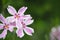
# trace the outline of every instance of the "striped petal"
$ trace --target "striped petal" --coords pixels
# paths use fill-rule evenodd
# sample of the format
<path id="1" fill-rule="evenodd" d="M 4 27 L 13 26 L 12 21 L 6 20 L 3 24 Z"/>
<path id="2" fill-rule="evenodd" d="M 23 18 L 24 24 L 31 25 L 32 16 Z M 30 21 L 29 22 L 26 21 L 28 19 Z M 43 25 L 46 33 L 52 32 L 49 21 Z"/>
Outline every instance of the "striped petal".
<path id="1" fill-rule="evenodd" d="M 9 26 L 9 29 L 7 29 L 11 32 L 13 32 L 15 26 Z"/>
<path id="2" fill-rule="evenodd" d="M 7 34 L 7 30 L 6 29 L 0 34 L 0 38 L 6 39 L 5 38 Z"/>
<path id="3" fill-rule="evenodd" d="M 20 20 L 16 20 L 16 26 L 18 29 L 23 27 L 22 26 L 22 25 Z"/>
<path id="4" fill-rule="evenodd" d="M 34 29 L 33 29 L 29 27 L 25 27 L 24 30 L 26 34 L 32 36 L 32 33 L 34 33 Z"/>
<path id="5" fill-rule="evenodd" d="M 3 23 L 7 22 L 6 21 L 3 15 L 1 13 L 0 16 L 0 21 Z"/>
<path id="6" fill-rule="evenodd" d="M 0 30 L 4 28 L 2 27 L 5 25 L 1 24 L 0 25 Z"/>
<path id="7" fill-rule="evenodd" d="M 23 29 L 17 29 L 16 33 L 18 37 L 22 38 L 24 36 Z"/>
<path id="8" fill-rule="evenodd" d="M 21 17 L 24 19 L 25 20 L 32 19 L 31 15 L 25 15 Z"/>
<path id="9" fill-rule="evenodd" d="M 13 7 L 9 5 L 7 9 L 8 11 L 11 15 L 15 15 L 17 13 L 14 7 Z"/>
<path id="10" fill-rule="evenodd" d="M 6 20 L 8 23 L 12 22 L 16 21 L 15 20 L 14 16 L 9 16 L 11 17 L 7 17 Z"/>
<path id="11" fill-rule="evenodd" d="M 34 21 L 35 20 L 27 20 L 23 22 L 27 25 L 28 25 L 32 24 Z"/>
<path id="12" fill-rule="evenodd" d="M 23 7 L 19 9 L 18 12 L 21 16 L 25 14 L 22 14 L 26 11 L 27 7 Z"/>

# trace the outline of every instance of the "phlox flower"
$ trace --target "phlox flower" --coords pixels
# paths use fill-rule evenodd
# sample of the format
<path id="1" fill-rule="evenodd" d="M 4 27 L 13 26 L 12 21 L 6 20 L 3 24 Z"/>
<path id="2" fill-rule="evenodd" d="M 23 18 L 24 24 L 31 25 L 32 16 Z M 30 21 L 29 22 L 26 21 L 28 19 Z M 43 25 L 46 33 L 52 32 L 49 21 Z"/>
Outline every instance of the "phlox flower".
<path id="1" fill-rule="evenodd" d="M 7 34 L 7 30 L 10 30 L 8 31 L 13 32 L 13 29 L 16 24 L 13 22 L 12 24 L 7 18 L 5 19 L 2 14 L 0 14 L 0 21 L 3 23 L 0 23 L 0 30 L 4 29 L 2 30 L 4 31 L 0 34 L 0 38 L 6 39 L 5 38 Z"/>
<path id="2" fill-rule="evenodd" d="M 29 27 L 26 26 L 32 24 L 34 20 L 31 19 L 33 18 L 29 15 L 24 15 L 25 10 L 26 12 L 27 7 L 23 7 L 18 10 L 18 12 L 16 12 L 15 8 L 9 5 L 7 9 L 10 14 L 14 16 L 12 16 L 8 17 L 8 21 L 9 20 L 12 22 L 16 22 L 16 26 L 17 28 L 16 33 L 18 37 L 22 38 L 24 35 L 23 31 L 24 29 L 25 33 L 32 36 L 32 33 L 34 33 L 34 29 L 33 29 Z"/>
<path id="3" fill-rule="evenodd" d="M 50 39 L 53 40 L 60 40 L 60 26 L 58 27 L 53 27 L 50 34 Z"/>
<path id="4" fill-rule="evenodd" d="M 14 16 L 12 16 L 8 17 L 8 21 L 9 20 L 12 22 L 16 21 L 14 22 L 16 22 L 16 26 L 17 28 L 22 27 L 21 22 L 22 21 L 29 18 L 33 18 L 29 15 L 24 15 L 25 10 L 26 12 L 27 7 L 23 7 L 18 10 L 18 13 L 15 9 L 15 8 L 9 5 L 7 9 L 10 14 Z"/>
<path id="5" fill-rule="evenodd" d="M 32 36 L 32 33 L 34 33 L 34 29 L 30 27 L 26 26 L 32 24 L 34 20 L 28 19 L 24 21 L 21 21 L 22 27 L 17 29 L 16 32 L 18 37 L 22 38 L 24 36 L 24 32 L 28 35 Z M 25 31 L 23 32 L 23 31 Z"/>

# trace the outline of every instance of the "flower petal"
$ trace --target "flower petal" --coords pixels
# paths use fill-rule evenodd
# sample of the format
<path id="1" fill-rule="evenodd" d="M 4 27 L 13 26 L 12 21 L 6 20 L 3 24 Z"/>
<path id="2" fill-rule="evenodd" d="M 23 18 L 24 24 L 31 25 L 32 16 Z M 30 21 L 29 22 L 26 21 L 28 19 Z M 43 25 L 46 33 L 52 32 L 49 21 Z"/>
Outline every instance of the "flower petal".
<path id="1" fill-rule="evenodd" d="M 4 28 L 2 27 L 5 25 L 1 24 L 0 25 L 0 30 Z"/>
<path id="2" fill-rule="evenodd" d="M 26 34 L 32 36 L 32 33 L 34 33 L 34 29 L 33 29 L 29 27 L 25 27 L 24 30 Z"/>
<path id="3" fill-rule="evenodd" d="M 15 26 L 16 28 L 16 24 L 17 23 L 13 22 L 9 24 L 9 29 L 7 29 L 11 32 L 13 32 L 14 28 Z"/>
<path id="4" fill-rule="evenodd" d="M 9 29 L 7 29 L 11 32 L 13 32 L 15 26 L 9 26 Z"/>
<path id="5" fill-rule="evenodd" d="M 0 38 L 6 39 L 5 38 L 7 34 L 7 30 L 6 29 L 0 34 Z"/>
<path id="6" fill-rule="evenodd" d="M 16 22 L 12 22 L 8 25 L 16 26 Z"/>
<path id="7" fill-rule="evenodd" d="M 13 7 L 9 5 L 7 9 L 10 14 L 13 15 L 17 13 L 14 7 Z"/>
<path id="8" fill-rule="evenodd" d="M 7 22 L 6 21 L 2 14 L 0 14 L 0 21 L 3 23 Z"/>
<path id="9" fill-rule="evenodd" d="M 23 29 L 17 29 L 16 33 L 18 37 L 22 38 L 24 36 Z"/>
<path id="10" fill-rule="evenodd" d="M 34 21 L 35 20 L 27 20 L 23 22 L 27 25 L 28 25 L 32 24 Z"/>
<path id="11" fill-rule="evenodd" d="M 8 23 L 12 22 L 16 21 L 15 20 L 14 16 L 9 16 L 11 17 L 7 17 L 6 19 Z"/>
<path id="12" fill-rule="evenodd" d="M 18 28 L 22 28 L 22 25 L 20 20 L 16 20 L 16 27 Z"/>
<path id="13" fill-rule="evenodd" d="M 26 20 L 31 19 L 33 18 L 29 15 L 25 15 L 21 17 Z"/>
<path id="14" fill-rule="evenodd" d="M 26 11 L 27 7 L 23 7 L 19 9 L 18 12 L 20 15 L 25 15 L 23 13 Z"/>

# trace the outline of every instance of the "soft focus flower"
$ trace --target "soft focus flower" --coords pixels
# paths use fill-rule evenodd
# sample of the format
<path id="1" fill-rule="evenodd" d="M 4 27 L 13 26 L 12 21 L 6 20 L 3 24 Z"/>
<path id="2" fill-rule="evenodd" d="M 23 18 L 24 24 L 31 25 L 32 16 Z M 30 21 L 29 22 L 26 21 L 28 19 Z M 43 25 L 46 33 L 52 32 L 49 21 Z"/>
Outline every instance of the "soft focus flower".
<path id="1" fill-rule="evenodd" d="M 26 12 L 27 7 L 23 7 L 18 10 L 18 11 L 17 13 L 14 7 L 13 9 L 13 7 L 9 5 L 7 9 L 10 14 L 14 16 L 7 17 L 7 19 L 11 22 L 16 22 L 17 31 L 16 32 L 18 37 L 22 38 L 24 35 L 23 31 L 24 29 L 25 33 L 32 36 L 32 33 L 34 33 L 34 29 L 33 29 L 29 27 L 26 26 L 32 24 L 34 20 L 31 19 L 33 18 L 29 15 L 24 15 L 25 10 Z"/>
<path id="2" fill-rule="evenodd" d="M 23 21 L 29 18 L 33 18 L 29 15 L 24 15 L 25 10 L 26 12 L 27 7 L 23 7 L 18 10 L 18 11 L 17 13 L 14 7 L 13 9 L 13 7 L 9 5 L 7 9 L 10 14 L 14 16 L 12 16 L 8 17 L 8 21 L 9 20 L 12 22 L 16 21 L 14 22 L 16 22 L 16 26 L 17 28 L 22 27 L 21 22 L 22 21 Z"/>
<path id="3" fill-rule="evenodd" d="M 18 37 L 22 38 L 24 35 L 23 31 L 25 31 L 26 34 L 32 36 L 32 33 L 34 33 L 34 29 L 27 26 L 28 25 L 32 24 L 34 20 L 29 19 L 21 22 L 22 26 L 21 28 L 18 28 L 16 32 Z"/>
<path id="4" fill-rule="evenodd" d="M 34 29 L 33 29 L 29 27 L 26 26 L 32 24 L 34 20 L 30 20 L 33 18 L 29 15 L 24 15 L 25 10 L 26 12 L 27 7 L 23 7 L 18 10 L 18 12 L 16 12 L 15 8 L 11 7 L 13 6 L 8 6 L 8 8 L 7 9 L 10 14 L 13 15 L 13 16 L 6 18 L 12 22 L 16 22 L 17 31 L 16 32 L 18 37 L 22 38 L 24 35 L 23 31 L 24 29 L 25 33 L 32 36 L 32 33 L 34 33 Z"/>
<path id="5" fill-rule="evenodd" d="M 7 30 L 10 30 L 8 31 L 13 32 L 13 27 L 14 29 L 15 23 L 14 22 L 12 23 L 11 24 L 7 18 L 5 19 L 2 15 L 1 13 L 0 15 L 0 20 L 3 24 L 0 23 L 0 30 L 3 29 L 3 31 L 0 35 L 0 38 L 4 38 L 3 39 L 5 38 L 7 34 Z"/>
<path id="6" fill-rule="evenodd" d="M 56 28 L 54 26 L 52 29 L 50 35 L 50 39 L 53 40 L 60 40 L 60 26 Z"/>

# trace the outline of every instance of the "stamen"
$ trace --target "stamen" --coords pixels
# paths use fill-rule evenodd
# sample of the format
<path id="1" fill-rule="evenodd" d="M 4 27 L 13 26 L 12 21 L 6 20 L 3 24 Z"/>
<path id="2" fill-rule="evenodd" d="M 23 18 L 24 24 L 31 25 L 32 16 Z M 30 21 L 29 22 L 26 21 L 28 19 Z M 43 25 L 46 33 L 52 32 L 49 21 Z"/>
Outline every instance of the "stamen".
<path id="1" fill-rule="evenodd" d="M 20 17 L 18 13 L 18 15 L 16 14 L 15 13 L 15 18 L 19 19 L 18 18 Z"/>

